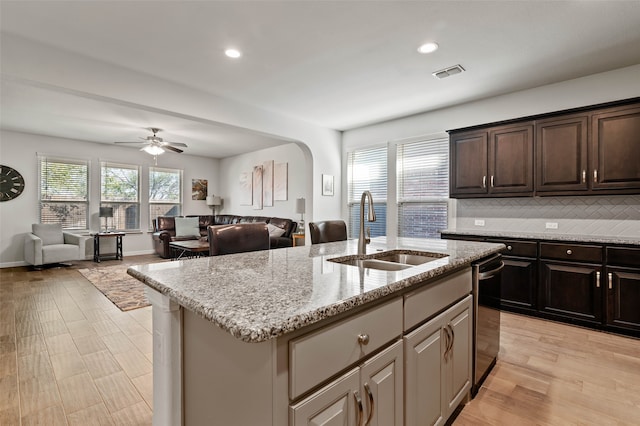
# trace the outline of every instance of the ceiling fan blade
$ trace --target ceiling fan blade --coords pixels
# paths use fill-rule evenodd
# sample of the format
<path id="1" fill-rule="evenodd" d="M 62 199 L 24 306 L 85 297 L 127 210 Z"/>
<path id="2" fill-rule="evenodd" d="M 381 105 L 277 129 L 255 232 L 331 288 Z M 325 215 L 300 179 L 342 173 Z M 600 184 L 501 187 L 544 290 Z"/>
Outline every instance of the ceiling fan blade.
<path id="1" fill-rule="evenodd" d="M 146 143 L 144 142 L 139 142 L 121 141 L 116 141 L 113 143 L 118 144 L 134 144 L 141 145 Z"/>
<path id="2" fill-rule="evenodd" d="M 188 147 L 187 144 L 184 143 L 174 142 L 165 141 L 161 143 L 163 146 L 168 145 L 183 147 Z"/>
<path id="3" fill-rule="evenodd" d="M 169 145 L 162 145 L 163 150 L 164 149 L 167 149 L 174 152 L 178 153 L 182 153 L 184 151 L 182 150 Z"/>

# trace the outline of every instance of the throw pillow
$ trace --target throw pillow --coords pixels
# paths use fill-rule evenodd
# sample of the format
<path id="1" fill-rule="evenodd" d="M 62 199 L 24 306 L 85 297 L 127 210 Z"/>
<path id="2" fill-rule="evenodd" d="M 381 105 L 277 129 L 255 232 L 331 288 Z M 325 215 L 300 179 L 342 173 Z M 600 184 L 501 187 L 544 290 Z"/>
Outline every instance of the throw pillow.
<path id="1" fill-rule="evenodd" d="M 183 218 L 176 217 L 175 220 L 176 237 L 200 237 L 199 225 L 197 217 Z"/>
<path id="2" fill-rule="evenodd" d="M 271 224 L 267 224 L 268 231 L 270 237 L 281 237 L 285 232 L 285 230 L 276 226 Z"/>
<path id="3" fill-rule="evenodd" d="M 61 224 L 32 224 L 32 230 L 33 234 L 40 238 L 43 246 L 57 244 L 64 244 L 64 238 Z"/>

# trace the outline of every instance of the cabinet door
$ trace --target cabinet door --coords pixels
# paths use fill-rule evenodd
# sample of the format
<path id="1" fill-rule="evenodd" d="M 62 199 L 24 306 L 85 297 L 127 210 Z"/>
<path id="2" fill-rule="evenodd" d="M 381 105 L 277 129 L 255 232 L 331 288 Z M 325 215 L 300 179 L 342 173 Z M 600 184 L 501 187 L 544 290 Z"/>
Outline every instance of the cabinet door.
<path id="1" fill-rule="evenodd" d="M 536 191 L 540 192 L 551 191 L 588 191 L 587 167 L 588 117 L 584 116 L 560 117 L 536 122 L 536 154 L 537 166 Z"/>
<path id="2" fill-rule="evenodd" d="M 612 326 L 624 328 L 630 330 L 640 331 L 640 269 L 608 267 L 607 270 L 607 292 L 608 296 L 607 311 L 607 324 Z"/>
<path id="3" fill-rule="evenodd" d="M 444 424 L 446 417 L 443 411 L 444 403 L 444 379 L 443 356 L 446 344 L 442 327 L 445 316 L 441 314 L 409 334 L 404 339 L 405 367 L 405 425 L 410 426 L 439 425 Z"/>
<path id="4" fill-rule="evenodd" d="M 505 266 L 502 272 L 501 287 L 501 307 L 508 309 L 512 308 L 517 311 L 531 311 L 536 309 L 537 289 L 537 263 L 536 259 L 530 258 L 508 257 L 504 256 L 503 261 Z"/>
<path id="5" fill-rule="evenodd" d="M 541 261 L 542 275 L 542 289 L 540 297 L 540 310 L 547 313 L 576 319 L 591 323 L 600 323 L 602 318 L 602 308 L 601 267 L 597 265 L 562 263 L 557 262 Z"/>
<path id="6" fill-rule="evenodd" d="M 490 194 L 506 193 L 533 194 L 533 125 L 529 124 L 510 127 L 502 127 L 491 130 L 489 134 L 489 177 L 488 182 Z"/>
<path id="7" fill-rule="evenodd" d="M 451 336 L 450 349 L 447 357 L 445 355 L 445 400 L 447 405 L 446 418 L 459 405 L 471 389 L 472 365 L 472 359 L 471 355 L 472 349 L 472 300 L 469 295 L 463 303 L 459 303 L 452 308 L 447 313 L 446 326 L 450 328 Z"/>
<path id="8" fill-rule="evenodd" d="M 357 426 L 358 416 L 364 415 L 359 387 L 359 368 L 355 368 L 338 379 L 318 391 L 297 404 L 290 407 L 290 421 L 291 425 L 328 426 Z"/>
<path id="9" fill-rule="evenodd" d="M 365 410 L 365 420 L 370 419 L 366 424 L 373 426 L 403 426 L 403 346 L 402 341 L 398 341 L 390 347 L 366 362 L 361 368 L 361 393 Z"/>
<path id="10" fill-rule="evenodd" d="M 450 139 L 450 171 L 450 195 L 467 194 L 487 194 L 487 179 L 488 175 L 487 160 L 487 131 L 472 131 L 474 132 L 452 133 Z"/>
<path id="11" fill-rule="evenodd" d="M 593 189 L 640 189 L 640 107 L 606 112 L 592 115 L 592 151 Z"/>

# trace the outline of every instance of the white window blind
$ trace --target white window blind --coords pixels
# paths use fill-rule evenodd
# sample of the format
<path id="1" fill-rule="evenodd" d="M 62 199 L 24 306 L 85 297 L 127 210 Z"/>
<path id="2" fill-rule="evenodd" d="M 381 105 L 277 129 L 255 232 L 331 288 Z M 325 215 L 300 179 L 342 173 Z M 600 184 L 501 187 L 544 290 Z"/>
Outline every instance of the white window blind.
<path id="1" fill-rule="evenodd" d="M 378 148 L 366 149 L 349 152 L 347 156 L 348 201 L 349 217 L 349 238 L 357 238 L 360 224 L 359 216 L 360 212 L 360 202 L 363 191 L 371 191 L 374 202 L 374 208 L 376 215 L 376 222 L 371 223 L 367 222 L 365 226 L 371 228 L 371 237 L 386 235 L 387 184 L 387 146 Z M 365 221 L 368 208 L 365 204 Z"/>
<path id="2" fill-rule="evenodd" d="M 72 159 L 56 158 L 45 156 L 38 156 L 39 170 L 40 223 L 61 223 L 64 229 L 87 229 L 88 213 L 89 161 Z"/>
<path id="3" fill-rule="evenodd" d="M 113 207 L 113 218 L 108 221 L 113 229 L 122 231 L 127 230 L 139 230 L 140 214 L 139 189 L 139 166 L 120 164 L 105 162 L 101 162 L 101 198 L 100 207 Z"/>
<path id="4" fill-rule="evenodd" d="M 398 236 L 405 237 L 439 238 L 439 231 L 447 228 L 447 212 L 449 189 L 449 143 L 447 138 L 402 144 L 397 146 L 397 194 L 398 216 Z"/>
<path id="5" fill-rule="evenodd" d="M 149 172 L 149 226 L 152 227 L 153 220 L 160 216 L 177 216 L 181 215 L 182 207 L 182 170 L 150 167 Z"/>

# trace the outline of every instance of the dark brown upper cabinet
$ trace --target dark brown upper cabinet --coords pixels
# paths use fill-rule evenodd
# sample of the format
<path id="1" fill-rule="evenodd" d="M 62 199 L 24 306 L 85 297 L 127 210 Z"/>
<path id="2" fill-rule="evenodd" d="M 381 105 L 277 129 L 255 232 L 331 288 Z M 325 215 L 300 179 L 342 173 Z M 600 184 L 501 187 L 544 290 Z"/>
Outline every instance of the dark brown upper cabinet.
<path id="1" fill-rule="evenodd" d="M 536 121 L 535 129 L 536 161 L 536 192 L 563 191 L 588 191 L 588 165 L 587 161 L 588 147 L 588 115 L 574 115 L 547 119 Z"/>
<path id="2" fill-rule="evenodd" d="M 576 195 L 640 194 L 640 99 L 636 98 L 609 104 L 581 108 L 470 128 L 449 131 L 450 137 L 450 198 Z"/>
<path id="3" fill-rule="evenodd" d="M 594 114 L 592 118 L 592 148 L 591 152 L 592 184 L 594 191 L 605 189 L 640 189 L 640 106 L 633 108 L 627 108 L 607 110 Z"/>
<path id="4" fill-rule="evenodd" d="M 518 196 L 533 195 L 533 123 L 510 126 L 503 126 L 487 129 L 456 133 L 451 133 L 450 151 L 451 159 L 450 192 L 452 196 L 468 197 L 497 196 Z"/>

